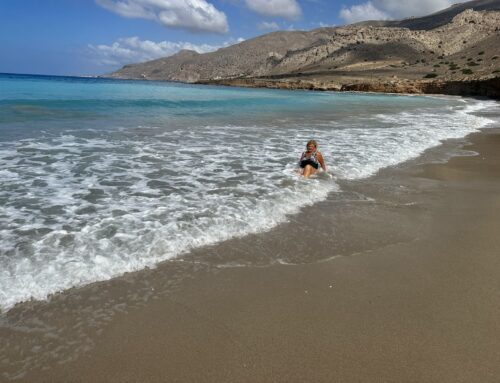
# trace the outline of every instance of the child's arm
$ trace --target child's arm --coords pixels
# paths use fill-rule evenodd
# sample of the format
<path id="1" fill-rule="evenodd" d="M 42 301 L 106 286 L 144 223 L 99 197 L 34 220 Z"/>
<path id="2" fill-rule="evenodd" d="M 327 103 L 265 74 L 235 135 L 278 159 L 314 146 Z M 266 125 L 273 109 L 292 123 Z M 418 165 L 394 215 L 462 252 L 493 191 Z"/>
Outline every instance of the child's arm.
<path id="1" fill-rule="evenodd" d="M 317 155 L 318 160 L 320 164 L 324 171 L 327 171 L 327 168 L 324 160 L 322 154 L 318 152 Z"/>

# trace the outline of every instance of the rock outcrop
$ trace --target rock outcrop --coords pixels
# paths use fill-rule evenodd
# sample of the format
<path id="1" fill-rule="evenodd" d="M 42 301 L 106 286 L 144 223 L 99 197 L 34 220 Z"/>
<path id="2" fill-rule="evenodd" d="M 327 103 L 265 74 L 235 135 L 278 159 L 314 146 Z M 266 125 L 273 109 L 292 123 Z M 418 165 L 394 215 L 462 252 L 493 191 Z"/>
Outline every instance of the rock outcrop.
<path id="1" fill-rule="evenodd" d="M 262 78 L 252 79 L 233 79 L 205 82 L 207 84 L 214 84 L 232 86 L 260 88 L 267 88 L 297 90 L 297 89 L 323 91 L 349 91 L 391 93 L 420 94 L 441 94 L 471 96 L 478 96 L 496 99 L 500 99 L 500 77 L 492 77 L 476 80 L 447 81 L 441 80 L 416 80 L 380 81 L 349 83 L 342 83 L 338 81 L 330 81 L 293 79 L 271 80 Z"/>

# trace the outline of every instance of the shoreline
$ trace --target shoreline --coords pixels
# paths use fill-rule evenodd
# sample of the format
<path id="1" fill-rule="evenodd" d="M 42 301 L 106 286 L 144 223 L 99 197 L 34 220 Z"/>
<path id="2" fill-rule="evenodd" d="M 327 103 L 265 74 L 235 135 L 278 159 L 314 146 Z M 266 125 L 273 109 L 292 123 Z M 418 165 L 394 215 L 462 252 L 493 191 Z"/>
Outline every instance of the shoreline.
<path id="1" fill-rule="evenodd" d="M 416 96 L 415 95 L 455 96 L 477 98 L 484 98 L 492 100 L 500 100 L 500 76 L 478 79 L 452 80 L 437 80 L 399 79 L 387 78 L 380 81 L 369 81 L 359 80 L 352 82 L 341 81 L 340 75 L 335 81 L 319 79 L 305 80 L 299 77 L 293 77 L 273 78 L 269 77 L 255 78 L 238 78 L 215 80 L 201 80 L 194 82 L 187 82 L 163 79 L 133 78 L 118 77 L 106 75 L 85 76 L 69 75 L 30 74 L 16 73 L 0 73 L 0 75 L 54 77 L 86 79 L 90 80 L 101 79 L 105 80 L 159 82 L 175 83 L 187 85 L 201 85 L 218 86 L 239 87 L 243 88 L 292 90 L 329 91 L 342 92 L 375 93 Z"/>
<path id="2" fill-rule="evenodd" d="M 146 270 L 55 295 L 47 302 L 30 302 L 15 307 L 3 317 L 0 335 L 5 341 L 1 356 L 5 378 L 29 381 L 234 381 L 369 381 L 374 378 L 385 381 L 491 381 L 500 374 L 498 359 L 498 300 L 494 300 L 500 274 L 500 265 L 494 251 L 500 244 L 495 234 L 500 226 L 498 192 L 500 129 L 487 129 L 467 137 L 465 149 L 481 153 L 475 156 L 453 157 L 444 163 L 434 163 L 428 153 L 406 164 L 382 170 L 373 178 L 341 184 L 345 192 L 308 208 L 273 230 L 193 251 L 189 257 L 164 263 L 154 270 Z M 244 265 L 250 256 L 252 266 Z"/>
<path id="3" fill-rule="evenodd" d="M 359 80 L 355 82 L 349 82 L 341 81 L 342 76 L 334 80 L 318 78 L 304 79 L 297 77 L 286 77 L 279 79 L 267 77 L 257 78 L 242 78 L 198 81 L 194 84 L 230 86 L 252 88 L 260 88 L 294 90 L 332 91 L 347 92 L 378 93 L 408 95 L 434 95 L 476 97 L 484 97 L 494 100 L 500 100 L 500 76 L 482 79 L 448 80 L 429 81 L 414 79 L 396 79 L 388 78 L 381 81 L 365 80 Z"/>
<path id="4" fill-rule="evenodd" d="M 327 91 L 342 92 L 375 93 L 405 95 L 426 95 L 472 97 L 486 98 L 492 100 L 500 100 L 500 76 L 476 79 L 454 80 L 441 80 L 399 79 L 387 78 L 380 81 L 366 80 L 346 81 L 341 81 L 341 75 L 333 81 L 332 79 L 324 80 L 320 78 L 307 80 L 297 77 L 273 78 L 269 77 L 255 78 L 233 78 L 213 80 L 201 80 L 190 82 L 164 79 L 142 78 L 132 78 L 101 75 L 95 78 L 116 80 L 135 81 L 168 82 L 189 85 L 202 85 L 235 87 L 259 89 L 292 90 Z"/>

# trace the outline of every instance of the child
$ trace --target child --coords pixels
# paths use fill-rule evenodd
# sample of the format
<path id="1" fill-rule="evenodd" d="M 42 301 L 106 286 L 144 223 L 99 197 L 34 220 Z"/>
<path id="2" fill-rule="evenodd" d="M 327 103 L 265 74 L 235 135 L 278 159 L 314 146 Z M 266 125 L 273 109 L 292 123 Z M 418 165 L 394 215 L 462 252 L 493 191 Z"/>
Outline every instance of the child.
<path id="1" fill-rule="evenodd" d="M 320 165 L 326 172 L 326 166 L 322 155 L 317 149 L 317 142 L 314 140 L 309 140 L 306 145 L 306 151 L 302 153 L 299 163 L 299 165 L 302 170 L 302 174 L 305 178 L 316 173 Z"/>

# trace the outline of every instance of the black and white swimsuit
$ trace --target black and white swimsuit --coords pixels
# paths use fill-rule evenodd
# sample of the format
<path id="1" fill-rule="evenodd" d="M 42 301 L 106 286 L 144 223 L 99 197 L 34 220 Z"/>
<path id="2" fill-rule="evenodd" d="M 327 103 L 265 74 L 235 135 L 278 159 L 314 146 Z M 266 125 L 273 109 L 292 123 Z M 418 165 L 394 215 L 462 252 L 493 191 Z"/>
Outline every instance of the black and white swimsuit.
<path id="1" fill-rule="evenodd" d="M 307 157 L 307 152 L 303 152 L 300 159 L 299 164 L 300 168 L 304 168 L 308 165 L 310 165 L 316 169 L 320 168 L 319 167 L 319 162 L 317 156 L 317 151 L 315 151 L 308 156 Z"/>

